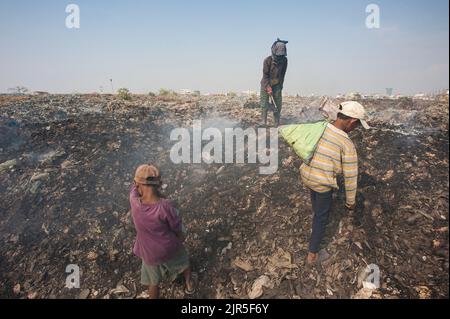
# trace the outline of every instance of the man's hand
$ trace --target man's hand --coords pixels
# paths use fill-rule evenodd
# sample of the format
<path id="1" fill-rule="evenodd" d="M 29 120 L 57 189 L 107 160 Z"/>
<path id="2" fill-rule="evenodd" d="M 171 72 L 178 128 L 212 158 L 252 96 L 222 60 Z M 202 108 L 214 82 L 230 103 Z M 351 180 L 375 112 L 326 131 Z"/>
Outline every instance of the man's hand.
<path id="1" fill-rule="evenodd" d="M 350 204 L 346 203 L 346 208 L 351 211 L 354 211 L 356 207 L 356 203 L 352 204 Z"/>
<path id="2" fill-rule="evenodd" d="M 272 86 L 271 88 L 270 86 L 266 88 L 266 92 L 270 95 L 274 94 L 273 93 Z"/>

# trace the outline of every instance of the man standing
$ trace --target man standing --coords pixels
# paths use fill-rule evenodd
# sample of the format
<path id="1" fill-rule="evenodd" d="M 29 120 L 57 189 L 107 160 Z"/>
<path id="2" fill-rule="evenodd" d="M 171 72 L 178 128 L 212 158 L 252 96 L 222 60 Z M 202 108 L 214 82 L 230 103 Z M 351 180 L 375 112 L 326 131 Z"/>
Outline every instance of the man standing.
<path id="1" fill-rule="evenodd" d="M 288 63 L 287 56 L 287 51 L 286 44 L 289 42 L 278 39 L 272 46 L 272 55 L 266 58 L 263 65 L 263 78 L 261 82 L 261 104 L 263 121 L 265 126 L 267 125 L 267 114 L 271 104 L 274 106 L 274 116 L 275 124 L 278 128 L 280 120 L 282 104 L 282 92 Z"/>
<path id="2" fill-rule="evenodd" d="M 309 164 L 303 164 L 300 169 L 301 177 L 306 187 L 310 189 L 311 193 L 311 199 L 314 215 L 307 264 L 316 264 L 319 260 L 320 245 L 325 232 L 332 204 L 332 199 L 333 189 L 338 189 L 336 174 L 343 174 L 345 187 L 346 199 L 346 207 L 351 211 L 355 210 L 358 173 L 358 159 L 355 147 L 348 134 L 361 124 L 366 130 L 370 128 L 366 121 L 367 115 L 363 106 L 357 102 L 344 102 L 339 106 L 339 110 L 336 121 L 328 125 L 321 139 L 320 139 L 313 157 Z"/>

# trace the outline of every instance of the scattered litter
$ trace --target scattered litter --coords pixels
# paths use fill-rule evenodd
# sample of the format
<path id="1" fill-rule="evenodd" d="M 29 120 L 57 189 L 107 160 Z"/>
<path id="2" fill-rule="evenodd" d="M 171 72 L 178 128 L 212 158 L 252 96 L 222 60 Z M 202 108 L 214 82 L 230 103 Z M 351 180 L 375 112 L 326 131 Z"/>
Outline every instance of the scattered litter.
<path id="1" fill-rule="evenodd" d="M 329 254 L 326 262 L 312 269 L 305 266 L 312 220 L 310 195 L 299 179 L 300 160 L 286 144 L 279 143 L 279 167 L 274 175 L 260 175 L 257 164 L 172 164 L 169 151 L 175 142 L 169 140 L 173 128 L 192 128 L 193 120 L 202 119 L 205 127 L 256 128 L 262 123 L 258 99 L 244 107 L 245 100 L 223 96 L 135 96 L 128 102 L 111 95 L 89 94 L 56 95 L 48 94 L 16 98 L 0 94 L 0 134 L 0 162 L 0 212 L 1 267 L 0 276 L 0 295 L 9 298 L 78 298 L 83 290 L 63 288 L 68 263 L 80 265 L 82 282 L 92 287 L 85 298 L 147 298 L 139 281 L 140 261 L 132 252 L 136 233 L 129 212 L 128 194 L 133 181 L 134 171 L 139 164 L 153 162 L 161 167 L 164 186 L 161 192 L 176 201 L 187 229 L 186 245 L 200 278 L 197 297 L 214 298 L 338 298 L 448 298 L 449 247 L 448 242 L 449 191 L 448 174 L 448 102 L 430 101 L 364 100 L 364 104 L 370 113 L 373 131 L 356 130 L 350 134 L 359 153 L 358 203 L 354 213 L 349 214 L 344 207 L 345 195 L 343 186 L 337 191 L 324 246 Z M 281 124 L 298 124 L 335 116 L 332 107 L 342 101 L 331 98 L 323 111 L 319 110 L 321 97 L 285 97 Z M 382 270 L 381 288 L 375 290 L 365 278 L 359 279 L 360 270 L 375 262 Z M 183 285 L 176 282 L 162 284 L 161 296 L 165 298 L 184 298 Z"/>

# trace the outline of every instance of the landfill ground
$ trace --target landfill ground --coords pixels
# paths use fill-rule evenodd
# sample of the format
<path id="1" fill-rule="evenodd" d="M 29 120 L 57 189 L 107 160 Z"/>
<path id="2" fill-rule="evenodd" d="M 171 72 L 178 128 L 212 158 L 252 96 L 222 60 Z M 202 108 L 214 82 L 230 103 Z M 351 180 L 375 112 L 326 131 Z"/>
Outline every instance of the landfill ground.
<path id="1" fill-rule="evenodd" d="M 312 219 L 309 192 L 303 187 L 299 177 L 300 160 L 283 141 L 279 139 L 279 170 L 273 175 L 259 175 L 259 164 L 173 164 L 169 155 L 174 142 L 170 140 L 170 132 L 177 127 L 192 127 L 192 120 L 203 119 L 206 126 L 256 128 L 260 121 L 260 110 L 239 97 L 205 96 L 133 96 L 131 101 L 120 100 L 116 95 L 84 95 L 0 96 L 0 289 L 0 298 L 146 298 L 146 288 L 140 284 L 140 260 L 132 253 L 135 231 L 129 215 L 128 195 L 134 172 L 139 164 L 152 162 L 161 167 L 165 194 L 177 202 L 188 232 L 185 244 L 189 251 L 193 270 L 199 277 L 197 292 L 191 298 L 366 298 L 381 299 L 404 298 L 449 298 L 449 178 L 448 101 L 384 100 L 361 101 L 371 113 L 373 130 L 350 133 L 359 153 L 360 172 L 357 210 L 351 214 L 345 210 L 343 189 L 337 192 L 324 246 L 330 257 L 319 267 L 307 268 L 305 264 Z M 321 118 L 317 98 L 290 97 L 284 100 L 282 124 L 304 122 Z M 163 284 L 161 292 L 163 298 L 185 298 L 182 279 Z M 380 272 L 380 287 L 376 289 L 363 285 L 367 265 L 377 265 Z M 66 266 L 77 264 L 81 272 L 80 288 L 66 288 Z"/>

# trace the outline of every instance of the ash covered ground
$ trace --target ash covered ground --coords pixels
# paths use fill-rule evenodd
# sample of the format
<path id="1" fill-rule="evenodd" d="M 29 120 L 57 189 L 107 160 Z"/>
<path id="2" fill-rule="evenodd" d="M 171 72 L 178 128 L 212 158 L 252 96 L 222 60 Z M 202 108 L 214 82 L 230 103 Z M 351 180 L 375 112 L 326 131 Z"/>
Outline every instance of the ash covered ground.
<path id="1" fill-rule="evenodd" d="M 312 219 L 309 194 L 299 179 L 300 160 L 284 142 L 279 140 L 279 169 L 274 175 L 259 175 L 259 165 L 173 164 L 168 156 L 175 142 L 169 140 L 171 129 L 178 127 L 191 128 L 193 120 L 202 119 L 211 126 L 257 128 L 261 112 L 242 99 L 224 97 L 134 96 L 130 102 L 106 95 L 47 95 L 42 96 L 0 96 L 0 278 L 0 296 L 4 298 L 145 298 L 147 289 L 140 284 L 140 260 L 132 254 L 135 232 L 129 213 L 128 195 L 135 168 L 142 163 L 153 162 L 161 167 L 167 196 L 177 201 L 188 231 L 186 245 L 192 258 L 192 267 L 199 277 L 199 286 L 194 298 L 248 298 L 255 288 L 254 281 L 263 282 L 263 298 L 448 298 L 449 254 L 448 101 L 379 100 L 362 102 L 370 112 L 374 129 L 350 134 L 358 148 L 360 173 L 357 211 L 350 214 L 345 210 L 343 190 L 337 193 L 325 244 L 330 257 L 321 267 L 307 268 L 305 264 Z M 319 100 L 311 98 L 285 98 L 282 124 L 297 123 L 320 119 Z M 380 270 L 381 288 L 374 290 L 363 289 L 364 270 L 368 264 L 376 264 Z M 66 289 L 66 267 L 75 263 L 81 268 L 81 289 Z M 162 298 L 185 298 L 181 279 L 162 286 Z"/>

